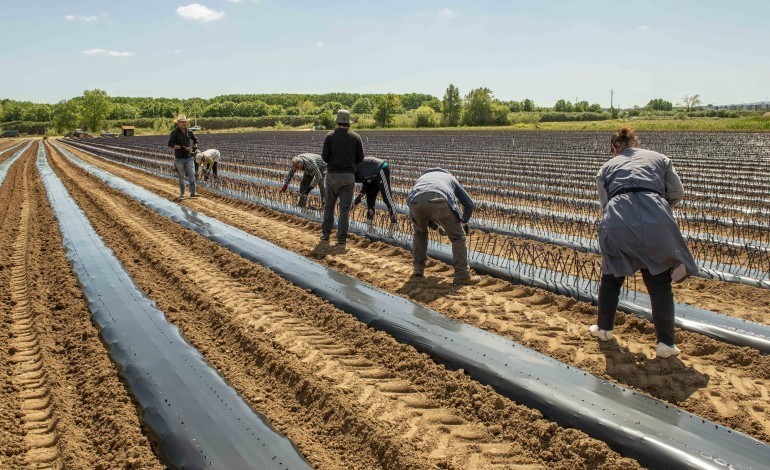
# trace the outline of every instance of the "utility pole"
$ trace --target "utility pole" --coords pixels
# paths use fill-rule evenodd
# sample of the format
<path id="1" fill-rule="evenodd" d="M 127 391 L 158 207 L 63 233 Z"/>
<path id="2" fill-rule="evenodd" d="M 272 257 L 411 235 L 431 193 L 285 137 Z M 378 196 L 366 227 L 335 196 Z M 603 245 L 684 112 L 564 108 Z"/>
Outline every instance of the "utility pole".
<path id="1" fill-rule="evenodd" d="M 611 119 L 614 115 L 613 99 L 614 97 L 614 89 L 611 89 Z"/>

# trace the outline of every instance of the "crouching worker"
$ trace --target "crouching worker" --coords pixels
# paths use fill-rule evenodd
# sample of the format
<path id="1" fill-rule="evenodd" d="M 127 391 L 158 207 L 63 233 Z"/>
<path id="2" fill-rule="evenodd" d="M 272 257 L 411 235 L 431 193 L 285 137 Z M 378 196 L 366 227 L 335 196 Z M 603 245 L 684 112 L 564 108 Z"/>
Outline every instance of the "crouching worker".
<path id="1" fill-rule="evenodd" d="M 392 195 L 390 181 L 390 168 L 388 163 L 381 159 L 373 157 L 365 157 L 362 163 L 356 166 L 355 177 L 355 181 L 362 184 L 360 192 L 354 200 L 354 205 L 359 205 L 365 195 L 367 203 L 367 220 L 371 222 L 373 220 L 375 211 L 375 205 L 378 193 L 382 195 L 383 201 L 389 210 L 391 223 L 397 223 L 395 209 L 395 205 Z"/>
<path id="2" fill-rule="evenodd" d="M 480 278 L 471 274 L 467 258 L 466 235 L 468 231 L 467 223 L 476 207 L 470 197 L 458 181 L 450 172 L 440 168 L 433 168 L 425 171 L 415 183 L 408 196 L 408 205 L 414 226 L 413 247 L 413 276 L 419 277 L 423 276 L 427 258 L 428 234 L 429 225 L 433 221 L 443 228 L 450 240 L 452 247 L 455 285 L 468 285 L 477 283 Z M 459 209 L 460 204 L 463 208 L 462 214 Z"/>
<path id="3" fill-rule="evenodd" d="M 204 180 L 208 180 L 209 175 L 212 174 L 216 179 L 218 176 L 218 164 L 221 155 L 219 151 L 215 149 L 210 149 L 203 152 L 197 152 L 195 156 L 195 161 L 196 173 L 200 179 L 202 176 Z"/>
<path id="4" fill-rule="evenodd" d="M 307 197 L 314 187 L 318 184 L 320 193 L 322 208 L 325 202 L 325 179 L 327 171 L 327 166 L 320 155 L 311 153 L 304 153 L 292 158 L 291 163 L 292 167 L 289 171 L 280 192 L 285 192 L 288 188 L 290 182 L 296 171 L 303 171 L 303 176 L 299 187 L 300 197 L 298 203 L 298 207 L 306 207 L 307 203 Z"/>

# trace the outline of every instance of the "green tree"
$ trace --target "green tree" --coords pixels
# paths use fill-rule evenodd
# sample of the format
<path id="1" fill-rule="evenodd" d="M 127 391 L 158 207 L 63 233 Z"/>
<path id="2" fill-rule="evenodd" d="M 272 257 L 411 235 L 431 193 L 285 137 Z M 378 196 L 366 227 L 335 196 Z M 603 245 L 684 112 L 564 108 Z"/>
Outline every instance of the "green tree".
<path id="1" fill-rule="evenodd" d="M 701 104 L 701 100 L 699 94 L 696 94 L 691 96 L 685 95 L 682 101 L 684 106 L 686 107 L 686 111 L 689 112 Z"/>
<path id="2" fill-rule="evenodd" d="M 75 129 L 79 125 L 81 117 L 81 107 L 79 102 L 75 98 L 70 100 L 63 100 L 53 106 L 52 121 L 53 126 L 60 134 L 65 134 L 70 132 Z"/>
<path id="3" fill-rule="evenodd" d="M 112 104 L 105 90 L 94 89 L 84 91 L 81 101 L 82 111 L 81 112 L 84 125 L 90 130 L 94 132 L 101 130 L 105 124 L 108 116 L 112 108 Z"/>
<path id="4" fill-rule="evenodd" d="M 326 129 L 331 129 L 336 127 L 335 116 L 330 110 L 326 110 L 318 115 L 318 123 Z"/>
<path id="5" fill-rule="evenodd" d="M 371 114 L 374 107 L 371 100 L 367 97 L 363 97 L 356 100 L 351 109 L 351 113 L 362 114 Z"/>
<path id="6" fill-rule="evenodd" d="M 436 111 L 429 106 L 423 105 L 414 111 L 415 123 L 415 127 L 435 127 L 436 123 Z"/>
<path id="7" fill-rule="evenodd" d="M 492 102 L 491 113 L 491 123 L 497 125 L 509 125 L 508 115 L 510 110 L 509 106 L 505 104 L 498 101 Z"/>
<path id="8" fill-rule="evenodd" d="M 35 121 L 39 122 L 44 121 L 48 121 L 51 119 L 52 109 L 50 105 L 46 104 L 39 104 L 31 103 L 23 108 L 22 113 L 22 119 L 26 121 Z"/>
<path id="9" fill-rule="evenodd" d="M 602 112 L 602 108 L 600 104 L 596 103 L 594 103 L 590 105 L 587 110 L 589 112 L 601 113 Z"/>
<path id="10" fill-rule="evenodd" d="M 3 122 L 17 121 L 22 120 L 23 110 L 21 103 L 14 101 L 7 101 L 4 107 L 4 112 L 2 118 Z"/>
<path id="11" fill-rule="evenodd" d="M 672 103 L 661 98 L 657 99 L 653 99 L 649 101 L 645 108 L 649 110 L 664 111 L 673 111 L 673 105 Z"/>
<path id="12" fill-rule="evenodd" d="M 513 100 L 508 103 L 508 106 L 511 112 L 518 112 L 522 111 L 522 106 L 520 102 Z"/>
<path id="13" fill-rule="evenodd" d="M 471 90 L 465 97 L 464 102 L 464 111 L 462 121 L 464 125 L 475 126 L 484 125 L 492 123 L 492 110 L 493 98 L 491 90 L 485 87 Z"/>
<path id="14" fill-rule="evenodd" d="M 458 88 L 451 83 L 446 90 L 442 102 L 442 111 L 445 122 L 448 126 L 457 126 L 460 120 L 462 113 L 462 102 Z"/>
<path id="15" fill-rule="evenodd" d="M 140 109 L 136 106 L 130 104 L 122 103 L 115 103 L 108 117 L 109 119 L 118 120 L 129 120 L 138 118 L 140 115 Z"/>
<path id="16" fill-rule="evenodd" d="M 533 100 L 529 99 L 524 99 L 521 103 L 521 108 L 523 112 L 534 112 L 535 110 L 535 104 Z"/>
<path id="17" fill-rule="evenodd" d="M 427 106 L 434 110 L 436 112 L 441 112 L 442 102 L 437 98 L 432 98 L 432 99 L 425 101 L 421 104 L 421 108 L 423 106 Z"/>
<path id="18" fill-rule="evenodd" d="M 399 97 L 393 93 L 389 93 L 381 96 L 378 100 L 374 110 L 374 119 L 378 126 L 385 127 L 392 123 L 395 115 L 400 111 L 401 105 Z"/>
<path id="19" fill-rule="evenodd" d="M 565 101 L 564 99 L 559 99 L 555 104 L 553 108 L 554 113 L 555 112 L 571 112 L 575 111 L 573 104 L 569 101 Z"/>

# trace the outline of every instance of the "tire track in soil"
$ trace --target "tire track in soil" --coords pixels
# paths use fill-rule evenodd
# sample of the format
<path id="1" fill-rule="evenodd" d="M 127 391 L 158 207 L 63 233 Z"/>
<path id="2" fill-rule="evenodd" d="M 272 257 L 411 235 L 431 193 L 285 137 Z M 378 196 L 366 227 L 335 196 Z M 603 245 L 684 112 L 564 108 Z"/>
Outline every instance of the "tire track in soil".
<path id="1" fill-rule="evenodd" d="M 3 347 L 0 362 L 3 388 L 0 392 L 0 468 L 113 468 L 117 465 L 126 468 L 163 468 L 142 431 L 136 410 L 90 321 L 90 314 L 64 254 L 60 237 L 35 165 L 37 146 L 33 145 L 12 167 L 0 192 L 3 210 L 0 236 L 9 242 L 9 249 L 0 252 L 0 282 L 9 287 L 0 291 L 0 316 L 7 332 L 7 345 Z"/>
<path id="2" fill-rule="evenodd" d="M 619 312 L 616 321 L 617 342 L 601 344 L 587 334 L 587 327 L 596 320 L 596 307 L 534 288 L 518 286 L 486 276 L 480 286 L 457 288 L 451 284 L 451 267 L 431 259 L 424 279 L 410 279 L 412 261 L 411 254 L 405 250 L 351 236 L 346 253 L 330 249 L 317 249 L 319 225 L 251 204 L 216 195 L 204 190 L 205 198 L 184 200 L 185 205 L 291 250 L 315 259 L 328 266 L 355 276 L 380 288 L 421 303 L 451 317 L 505 336 L 559 360 L 681 407 L 686 410 L 770 443 L 770 409 L 767 405 L 770 386 L 770 357 L 751 349 L 731 345 L 691 332 L 676 329 L 676 339 L 685 356 L 680 359 L 656 360 L 654 350 L 654 328 L 650 322 Z M 178 191 L 174 183 L 78 153 L 84 159 L 169 199 L 174 199 Z"/>
<path id="3" fill-rule="evenodd" d="M 250 404 L 267 415 L 275 426 L 293 440 L 314 465 L 333 468 L 341 465 L 390 467 L 417 466 L 475 468 L 551 465 L 573 467 L 637 465 L 577 430 L 561 428 L 542 419 L 540 413 L 515 404 L 458 372 L 449 372 L 410 347 L 398 344 L 386 334 L 374 332 L 353 318 L 272 273 L 163 218 L 99 182 L 58 155 L 53 158 L 54 167 L 102 237 L 111 246 L 136 281 L 145 287 L 167 315 L 218 369 Z M 308 400 L 295 389 L 308 390 L 314 399 Z"/>

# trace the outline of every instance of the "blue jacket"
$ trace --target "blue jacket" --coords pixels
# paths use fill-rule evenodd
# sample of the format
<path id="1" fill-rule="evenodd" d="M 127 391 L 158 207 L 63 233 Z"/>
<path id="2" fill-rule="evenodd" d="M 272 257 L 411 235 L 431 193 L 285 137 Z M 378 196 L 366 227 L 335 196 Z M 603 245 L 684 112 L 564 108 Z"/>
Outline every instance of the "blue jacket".
<path id="1" fill-rule="evenodd" d="M 450 172 L 441 168 L 431 168 L 424 171 L 422 175 L 416 181 L 408 196 L 407 203 L 411 204 L 412 200 L 418 195 L 429 192 L 437 193 L 445 197 L 451 207 L 458 215 L 463 223 L 467 223 L 472 215 L 475 205 L 471 198 L 458 181 Z M 459 205 L 463 206 L 462 214 L 459 209 Z"/>

